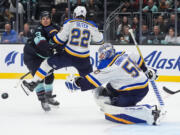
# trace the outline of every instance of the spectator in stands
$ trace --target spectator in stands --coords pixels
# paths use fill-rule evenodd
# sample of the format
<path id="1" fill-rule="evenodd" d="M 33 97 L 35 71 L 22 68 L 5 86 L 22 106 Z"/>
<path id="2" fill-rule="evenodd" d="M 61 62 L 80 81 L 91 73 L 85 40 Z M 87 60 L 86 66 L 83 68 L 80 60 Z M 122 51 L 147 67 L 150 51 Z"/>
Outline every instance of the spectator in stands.
<path id="1" fill-rule="evenodd" d="M 0 3 L 0 15 L 2 12 L 3 14 L 6 8 L 7 10 L 10 6 L 10 4 L 8 0 L 1 0 Z"/>
<path id="2" fill-rule="evenodd" d="M 10 5 L 9 9 L 11 13 L 16 13 L 16 0 L 10 0 Z M 18 14 L 23 14 L 24 13 L 24 9 L 22 4 L 19 2 L 18 3 Z"/>
<path id="3" fill-rule="evenodd" d="M 8 10 L 10 9 L 5 9 L 4 16 L 4 18 L 6 22 L 10 22 L 12 25 L 12 23 L 15 19 L 13 14 Z"/>
<path id="4" fill-rule="evenodd" d="M 24 26 L 24 30 L 23 31 L 19 33 L 18 37 L 19 43 L 24 43 L 25 44 L 26 43 L 28 39 L 32 37 L 32 29 L 31 31 L 28 23 L 25 23 Z"/>
<path id="5" fill-rule="evenodd" d="M 97 18 L 97 15 L 99 12 L 100 11 L 97 5 L 96 4 L 95 2 L 94 4 L 94 0 L 89 0 L 89 3 L 87 5 L 87 10 L 88 14 L 87 19 L 88 20 L 94 21 L 97 25 L 98 21 L 99 21 L 101 20 Z"/>
<path id="6" fill-rule="evenodd" d="M 165 44 L 177 44 L 177 37 L 175 37 L 175 32 L 173 28 L 169 28 L 169 31 L 165 38 Z"/>
<path id="7" fill-rule="evenodd" d="M 147 42 L 149 34 L 148 25 L 146 24 L 142 24 L 141 29 L 142 27 L 142 35 L 139 40 L 140 40 L 140 43 L 145 44 L 147 44 Z M 135 37 L 138 39 L 140 35 L 140 33 L 137 33 L 139 34 Z"/>
<path id="8" fill-rule="evenodd" d="M 161 0 L 159 6 L 159 12 L 167 12 L 171 10 L 170 1 L 166 0 Z"/>
<path id="9" fill-rule="evenodd" d="M 160 32 L 160 30 L 159 26 L 155 25 L 153 28 L 153 32 L 151 32 L 148 38 L 148 44 L 160 44 L 158 45 L 162 44 L 165 44 L 164 40 L 164 36 L 163 32 Z"/>
<path id="10" fill-rule="evenodd" d="M 17 34 L 15 30 L 11 29 L 11 24 L 10 23 L 6 23 L 5 26 L 5 32 L 3 32 L 1 40 L 1 43 L 16 43 L 17 41 Z"/>
<path id="11" fill-rule="evenodd" d="M 168 32 L 166 32 L 167 30 L 166 31 L 167 27 L 164 21 L 164 19 L 162 15 L 159 15 L 157 19 L 156 20 L 155 25 L 158 25 L 160 29 L 161 32 L 166 33 Z"/>
<path id="12" fill-rule="evenodd" d="M 139 31 L 139 20 L 137 16 L 134 16 L 133 19 L 131 27 L 133 30 L 135 35 L 137 35 L 137 34 Z"/>
<path id="13" fill-rule="evenodd" d="M 167 29 L 167 31 L 168 33 L 168 29 L 171 27 L 175 29 L 175 25 L 176 21 L 175 22 L 176 18 L 175 20 L 176 17 L 175 14 L 172 13 L 170 16 L 170 18 L 168 22 L 167 23 L 167 27 L 166 25 Z M 180 33 L 180 22 L 177 16 L 177 28 L 178 36 Z"/>
<path id="14" fill-rule="evenodd" d="M 57 13 L 56 8 L 52 8 L 51 11 L 52 23 L 56 24 L 60 24 L 60 19 Z"/>
<path id="15" fill-rule="evenodd" d="M 129 12 L 133 11 L 132 6 L 131 8 L 131 4 L 129 0 L 126 0 L 124 3 L 124 4 L 122 8 L 121 12 Z"/>
<path id="16" fill-rule="evenodd" d="M 148 0 L 148 5 L 143 8 L 143 12 L 158 12 L 158 8 L 157 7 L 154 3 L 154 0 Z"/>
<path id="17" fill-rule="evenodd" d="M 30 6 L 30 17 L 32 20 L 36 20 L 35 19 L 37 8 L 37 0 L 21 0 L 21 4 L 22 3 L 24 9 L 26 9 L 25 12 L 26 16 L 27 14 L 28 10 L 27 12 L 28 6 Z"/>
<path id="18" fill-rule="evenodd" d="M 122 31 L 124 26 L 128 26 L 130 28 L 131 27 L 129 23 L 128 22 L 128 17 L 127 16 L 123 16 L 122 23 L 120 24 L 119 25 L 117 29 L 117 30 L 116 34 L 119 39 L 119 37 L 120 33 L 124 32 Z"/>
<path id="19" fill-rule="evenodd" d="M 133 10 L 137 12 L 138 10 L 139 12 L 139 0 L 133 0 L 131 1 L 132 9 L 135 9 Z M 143 0 L 143 4 L 142 7 L 145 7 L 147 4 L 147 0 Z"/>
<path id="20" fill-rule="evenodd" d="M 61 17 L 61 20 L 60 25 L 62 26 L 67 19 L 68 19 L 68 15 L 69 9 L 67 8 L 65 8 L 65 12 L 64 13 Z M 72 15 L 70 15 L 70 18 L 72 18 Z"/>
<path id="21" fill-rule="evenodd" d="M 133 42 L 133 40 L 129 32 L 129 27 L 127 26 L 123 26 L 123 31 L 120 35 L 119 38 L 120 36 L 119 41 L 119 43 L 122 44 L 132 44 Z"/>
<path id="22" fill-rule="evenodd" d="M 72 9 L 70 10 L 74 10 L 75 7 L 79 5 L 85 6 L 87 2 L 87 0 L 70 0 L 71 5 Z"/>

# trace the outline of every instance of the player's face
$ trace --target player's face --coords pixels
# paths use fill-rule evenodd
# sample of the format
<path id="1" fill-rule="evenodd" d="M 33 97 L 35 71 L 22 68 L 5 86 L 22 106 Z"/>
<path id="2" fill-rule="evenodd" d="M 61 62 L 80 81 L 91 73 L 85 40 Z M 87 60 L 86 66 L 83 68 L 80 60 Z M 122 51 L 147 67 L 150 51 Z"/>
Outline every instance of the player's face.
<path id="1" fill-rule="evenodd" d="M 51 19 L 48 17 L 42 17 L 41 22 L 42 25 L 45 26 L 49 26 L 51 23 Z"/>

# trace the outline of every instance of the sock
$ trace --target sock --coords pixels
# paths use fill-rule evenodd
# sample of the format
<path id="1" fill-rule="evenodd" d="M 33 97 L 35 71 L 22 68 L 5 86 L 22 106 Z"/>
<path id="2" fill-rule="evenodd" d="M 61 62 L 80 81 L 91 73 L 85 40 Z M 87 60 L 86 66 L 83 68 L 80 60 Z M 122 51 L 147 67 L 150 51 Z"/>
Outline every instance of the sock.
<path id="1" fill-rule="evenodd" d="M 49 71 L 52 70 L 52 67 L 49 66 L 47 62 L 47 59 L 45 60 L 41 63 L 41 65 L 36 72 L 33 79 L 33 82 L 42 81 L 46 76 Z"/>
<path id="2" fill-rule="evenodd" d="M 45 84 L 44 86 L 46 94 L 47 92 L 51 92 L 53 89 L 53 85 L 51 84 Z"/>
<path id="3" fill-rule="evenodd" d="M 44 88 L 44 84 L 43 83 L 40 83 L 35 87 L 34 92 L 35 90 L 37 94 L 39 92 L 45 90 Z"/>

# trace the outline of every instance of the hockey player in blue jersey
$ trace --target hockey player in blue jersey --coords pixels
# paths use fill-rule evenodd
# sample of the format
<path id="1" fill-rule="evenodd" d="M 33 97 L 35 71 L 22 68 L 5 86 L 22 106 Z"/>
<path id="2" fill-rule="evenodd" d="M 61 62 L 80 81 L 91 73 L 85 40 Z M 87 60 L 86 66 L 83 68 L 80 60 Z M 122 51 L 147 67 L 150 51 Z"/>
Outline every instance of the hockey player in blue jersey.
<path id="1" fill-rule="evenodd" d="M 108 44 L 104 44 L 104 45 L 100 47 L 99 52 L 100 63 L 97 70 L 93 72 L 88 74 L 84 77 L 79 77 L 69 76 L 66 81 L 66 85 L 68 89 L 72 90 L 76 90 L 80 89 L 83 91 L 94 89 L 95 93 L 95 98 L 98 104 L 105 113 L 106 119 L 117 122 L 122 123 L 128 124 L 148 122 L 146 123 L 150 124 L 159 124 L 161 117 L 162 113 L 158 106 L 142 105 L 135 105 L 139 102 L 145 97 L 149 90 L 148 85 L 148 79 L 155 80 L 157 76 L 154 70 L 146 67 L 140 56 L 133 54 L 129 54 L 125 52 L 116 52 L 112 45 Z"/>
<path id="2" fill-rule="evenodd" d="M 38 83 L 46 77 L 49 71 L 54 70 L 60 69 L 64 67 L 68 67 L 71 66 L 75 67 L 81 76 L 84 76 L 89 73 L 92 72 L 92 66 L 90 62 L 90 53 L 89 46 L 91 41 L 92 41 L 98 44 L 102 44 L 103 42 L 103 35 L 98 29 L 97 25 L 91 21 L 87 21 L 85 20 L 86 16 L 86 8 L 83 6 L 79 6 L 74 9 L 74 14 L 73 12 L 74 19 L 70 19 L 65 22 L 61 30 L 58 34 L 54 33 L 52 33 L 54 43 L 59 44 L 59 48 L 63 47 L 63 45 L 65 45 L 64 50 L 64 52 L 60 54 L 58 53 L 55 55 L 44 61 L 43 62 L 36 72 L 32 81 L 32 82 L 28 83 L 28 82 L 24 80 L 22 84 L 23 86 L 31 91 L 38 85 Z M 49 34 L 51 30 L 50 26 L 47 30 Z"/>

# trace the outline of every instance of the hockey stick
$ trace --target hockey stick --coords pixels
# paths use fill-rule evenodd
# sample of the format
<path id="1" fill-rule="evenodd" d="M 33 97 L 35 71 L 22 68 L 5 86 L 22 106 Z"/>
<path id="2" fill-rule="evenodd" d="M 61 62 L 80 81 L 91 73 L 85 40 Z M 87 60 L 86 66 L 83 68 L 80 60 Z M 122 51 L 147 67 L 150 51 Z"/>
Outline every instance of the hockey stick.
<path id="1" fill-rule="evenodd" d="M 17 88 L 21 82 L 25 77 L 31 73 L 30 71 L 28 72 L 22 76 L 21 76 L 19 80 L 14 87 L 15 88 Z"/>
<path id="2" fill-rule="evenodd" d="M 180 92 L 180 90 L 173 91 L 168 88 L 164 86 L 163 85 L 163 90 L 169 94 L 172 95 Z"/>
<path id="3" fill-rule="evenodd" d="M 164 102 L 161 96 L 157 86 L 155 82 L 156 81 L 151 81 L 153 80 L 150 81 L 153 88 L 155 94 L 158 100 L 160 106 L 164 106 Z M 141 52 L 137 43 L 135 37 L 133 33 L 133 30 L 131 29 L 129 29 L 129 31 L 133 40 L 134 43 L 137 49 L 139 54 L 142 59 L 144 64 L 145 64 L 145 62 Z"/>

